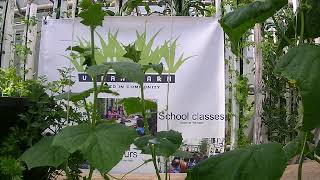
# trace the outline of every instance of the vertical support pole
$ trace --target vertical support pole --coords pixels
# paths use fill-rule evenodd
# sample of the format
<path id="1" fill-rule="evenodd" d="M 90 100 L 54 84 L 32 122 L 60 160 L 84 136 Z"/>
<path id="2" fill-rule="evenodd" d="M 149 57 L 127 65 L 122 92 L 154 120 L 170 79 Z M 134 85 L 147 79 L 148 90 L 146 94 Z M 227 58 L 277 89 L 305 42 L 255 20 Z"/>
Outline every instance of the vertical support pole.
<path id="1" fill-rule="evenodd" d="M 61 0 L 60 14 L 60 18 L 67 18 L 68 8 L 68 1 L 66 0 Z"/>
<path id="2" fill-rule="evenodd" d="M 231 150 L 236 148 L 237 147 L 238 139 L 239 119 L 239 106 L 236 99 L 236 90 L 235 86 L 237 82 L 236 74 L 237 68 L 237 57 L 236 57 L 233 55 L 231 55 L 230 58 L 231 66 L 230 70 L 231 76 L 231 109 L 232 113 L 231 124 L 231 135 L 230 140 Z"/>
<path id="3" fill-rule="evenodd" d="M 52 18 L 57 19 L 59 19 L 61 15 L 61 4 L 63 0 L 54 0 L 53 9 L 53 11 Z"/>
<path id="4" fill-rule="evenodd" d="M 215 0 L 216 13 L 216 17 L 221 17 L 222 13 L 221 6 L 221 0 Z"/>
<path id="5" fill-rule="evenodd" d="M 299 0 L 291 0 L 293 7 L 293 12 L 296 13 L 299 6 Z M 290 3 L 290 0 L 289 1 Z"/>
<path id="6" fill-rule="evenodd" d="M 26 59 L 26 63 L 25 66 L 27 71 L 25 79 L 33 79 L 35 72 L 35 57 L 36 53 L 35 53 L 37 37 L 37 24 L 35 25 L 31 24 L 30 21 L 32 19 L 36 19 L 37 9 L 37 4 L 33 3 L 30 4 L 28 4 L 26 14 L 27 19 L 29 19 L 29 26 L 28 24 L 25 30 L 25 35 L 26 37 L 24 38 L 26 42 L 25 43 L 28 49 L 29 48 L 31 50 L 31 54 L 28 55 Z"/>
<path id="7" fill-rule="evenodd" d="M 3 68 L 8 68 L 11 64 L 9 63 L 13 62 L 14 58 L 14 47 L 15 35 L 13 27 L 14 21 L 14 13 L 16 5 L 16 1 L 9 0 L 8 2 L 7 0 L 7 7 L 5 18 L 3 21 L 4 25 L 3 34 L 2 40 L 3 39 L 2 43 L 1 66 Z"/>
<path id="8" fill-rule="evenodd" d="M 315 137 L 315 143 L 317 146 L 320 140 L 320 128 L 317 128 L 315 131 L 314 135 Z M 316 44 L 320 44 L 320 38 L 316 38 L 315 41 Z"/>
<path id="9" fill-rule="evenodd" d="M 123 0 L 115 0 L 115 13 L 120 13 L 120 10 L 123 4 L 122 5 L 123 1 L 122 3 Z"/>
<path id="10" fill-rule="evenodd" d="M 262 103 L 263 99 L 262 88 L 262 50 L 257 46 L 261 43 L 262 39 L 261 30 L 261 26 L 260 24 L 256 24 L 254 28 L 254 39 L 255 45 L 254 50 L 255 70 L 255 83 L 254 85 L 255 103 L 254 126 L 254 130 L 253 139 L 254 144 L 260 144 L 262 140 L 261 138 L 262 118 Z"/>

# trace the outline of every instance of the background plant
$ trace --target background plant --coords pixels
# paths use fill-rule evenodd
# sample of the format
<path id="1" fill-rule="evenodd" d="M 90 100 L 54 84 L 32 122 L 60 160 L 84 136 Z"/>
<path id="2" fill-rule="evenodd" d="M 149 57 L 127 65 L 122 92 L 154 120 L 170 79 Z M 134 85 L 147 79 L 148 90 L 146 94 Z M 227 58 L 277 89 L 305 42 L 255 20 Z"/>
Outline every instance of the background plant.
<path id="1" fill-rule="evenodd" d="M 107 178 L 107 173 L 121 160 L 124 153 L 129 147 L 137 136 L 135 130 L 120 124 L 103 122 L 97 111 L 97 97 L 100 92 L 107 93 L 118 94 L 109 90 L 104 78 L 103 78 L 100 86 L 98 86 L 97 77 L 102 74 L 106 75 L 111 69 L 122 78 L 126 78 L 130 81 L 138 83 L 141 88 L 141 98 L 126 98 L 124 104 L 128 113 L 133 107 L 135 111 L 141 112 L 144 122 L 147 135 L 137 140 L 140 144 L 140 148 L 144 150 L 146 146 L 152 156 L 152 159 L 159 179 L 159 172 L 156 161 L 156 155 L 161 152 L 167 157 L 173 154 L 179 147 L 182 141 L 181 134 L 173 131 L 165 132 L 159 132 L 154 136 L 150 135 L 148 124 L 146 111 L 150 105 L 144 98 L 144 90 L 143 86 L 144 80 L 144 73 L 151 68 L 160 74 L 163 69 L 162 64 L 155 64 L 141 65 L 137 63 L 141 58 L 132 54 L 140 54 L 133 45 L 125 46 L 126 52 L 125 57 L 129 57 L 133 62 L 106 62 L 102 64 L 98 64 L 95 57 L 94 32 L 95 28 L 102 24 L 103 18 L 106 14 L 102 9 L 102 5 L 89 0 L 85 0 L 81 2 L 82 11 L 79 16 L 82 18 L 82 23 L 90 28 L 91 35 L 90 44 L 90 48 L 77 46 L 73 48 L 67 48 L 75 51 L 85 58 L 82 65 L 86 73 L 92 78 L 93 88 L 80 93 L 75 93 L 67 92 L 56 96 L 56 99 L 61 100 L 65 99 L 74 102 L 82 102 L 87 112 L 87 116 L 86 121 L 78 125 L 68 126 L 62 129 L 54 136 L 42 138 L 39 142 L 24 153 L 21 158 L 27 165 L 29 169 L 33 168 L 46 166 L 55 167 L 64 166 L 67 178 L 69 178 L 70 161 L 69 160 L 70 155 L 76 152 L 80 152 L 83 157 L 88 160 L 90 167 L 90 171 L 87 179 L 92 179 L 92 174 L 94 169 L 98 169 L 103 177 Z M 90 96 L 91 93 L 93 97 L 93 101 L 90 107 L 86 99 Z M 172 147 L 169 150 L 166 146 Z"/>
<path id="2" fill-rule="evenodd" d="M 188 174 L 187 179 L 279 179 L 285 169 L 288 160 L 294 156 L 299 155 L 298 179 L 301 179 L 302 165 L 305 157 L 319 161 L 314 155 L 320 154 L 317 150 L 319 146 L 313 143 L 312 130 L 319 127 L 320 123 L 318 120 L 320 115 L 315 107 L 320 97 L 318 92 L 320 75 L 319 77 L 320 62 L 319 57 L 320 49 L 318 45 L 313 45 L 311 38 L 315 38 L 320 36 L 319 31 L 314 28 L 319 26 L 319 21 L 315 21 L 315 17 L 320 18 L 320 4 L 316 1 L 301 1 L 296 23 L 293 27 L 297 27 L 293 34 L 288 32 L 290 29 L 290 22 L 286 32 L 277 25 L 277 31 L 282 41 L 281 50 L 288 45 L 287 51 L 279 55 L 274 72 L 281 78 L 283 78 L 298 88 L 304 110 L 301 115 L 302 119 L 301 126 L 298 128 L 300 131 L 298 136 L 283 147 L 279 144 L 272 143 L 259 145 L 253 145 L 246 148 L 242 148 L 215 156 L 195 166 Z M 243 6 L 229 13 L 222 18 L 220 23 L 232 42 L 232 51 L 238 55 L 239 41 L 246 31 L 251 28 L 257 23 L 262 23 L 273 16 L 276 12 L 287 5 L 287 1 L 283 0 L 268 0 L 253 2 Z M 230 169 L 230 172 L 226 172 L 225 169 Z M 214 173 L 209 170 L 215 169 Z"/>

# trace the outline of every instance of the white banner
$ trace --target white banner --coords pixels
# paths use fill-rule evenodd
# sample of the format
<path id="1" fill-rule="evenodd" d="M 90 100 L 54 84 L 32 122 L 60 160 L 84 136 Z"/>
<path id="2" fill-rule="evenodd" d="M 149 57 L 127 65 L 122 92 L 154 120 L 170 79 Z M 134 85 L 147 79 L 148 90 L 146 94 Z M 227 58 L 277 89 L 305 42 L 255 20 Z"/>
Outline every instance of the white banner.
<path id="1" fill-rule="evenodd" d="M 125 53 L 123 46 L 135 42 L 137 48 L 142 51 L 142 59 L 140 63 L 145 64 L 163 62 L 165 71 L 161 76 L 151 72 L 146 74 L 144 87 L 146 98 L 157 102 L 157 117 L 153 117 L 152 131 L 161 131 L 171 129 L 181 132 L 184 138 L 182 149 L 191 152 L 199 153 L 202 158 L 222 152 L 224 143 L 225 131 L 225 95 L 224 72 L 224 36 L 217 19 L 211 18 L 177 17 L 109 17 L 104 20 L 103 27 L 96 28 L 95 43 L 100 49 L 96 49 L 96 59 L 99 64 L 105 61 L 120 61 Z M 64 19 L 60 20 L 49 20 L 44 23 L 42 28 L 39 64 L 39 75 L 46 75 L 49 81 L 59 80 L 58 68 L 69 67 L 70 63 L 70 51 L 66 51 L 67 47 L 71 46 L 73 24 L 72 20 Z M 100 94 L 99 100 L 101 116 L 107 120 L 115 117 L 122 123 L 137 128 L 137 132 L 144 133 L 139 130 L 139 116 L 126 116 L 125 113 L 117 103 L 121 98 L 130 97 L 138 97 L 140 93 L 138 84 L 120 80 L 113 74 L 108 74 L 107 82 L 111 89 L 118 92 L 121 96 L 113 96 L 106 94 Z M 125 155 L 122 161 L 113 169 L 113 173 L 124 173 L 143 163 L 149 157 L 141 154 L 132 147 Z M 72 92 L 79 92 L 91 88 L 92 84 L 80 65 L 84 59 L 80 58 L 72 62 L 72 66 L 76 68 L 74 74 L 76 82 L 72 88 Z M 90 46 L 90 30 L 77 20 L 74 24 L 74 45 Z M 152 164 L 150 163 L 135 172 L 152 172 Z M 168 107 L 168 113 L 164 110 Z"/>

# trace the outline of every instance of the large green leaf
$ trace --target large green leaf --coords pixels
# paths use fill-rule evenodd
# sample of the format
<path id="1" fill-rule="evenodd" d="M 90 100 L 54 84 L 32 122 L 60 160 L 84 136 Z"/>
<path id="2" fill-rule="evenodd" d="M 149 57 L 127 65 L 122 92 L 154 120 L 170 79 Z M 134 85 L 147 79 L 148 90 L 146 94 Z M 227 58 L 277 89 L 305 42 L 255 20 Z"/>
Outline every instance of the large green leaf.
<path id="1" fill-rule="evenodd" d="M 124 105 L 124 108 L 126 112 L 128 115 L 133 114 L 137 114 L 137 113 L 141 114 L 143 110 L 142 105 L 141 99 L 138 97 L 132 97 L 128 98 L 125 98 L 119 102 Z M 146 110 L 157 111 L 157 106 L 156 102 L 149 100 L 145 100 L 145 108 Z"/>
<path id="2" fill-rule="evenodd" d="M 155 146 L 156 154 L 159 155 L 163 156 L 168 157 L 176 153 L 182 142 L 182 134 L 176 131 L 171 130 L 169 131 L 163 131 L 159 132 L 154 136 L 149 135 L 138 138 L 134 143 L 137 147 L 138 149 L 142 150 L 143 155 L 144 154 L 150 154 L 150 150 L 149 145 L 151 144 Z"/>
<path id="3" fill-rule="evenodd" d="M 143 83 L 145 78 L 144 75 L 141 65 L 138 64 L 133 62 L 114 62 L 110 63 L 105 63 L 108 65 L 114 70 L 119 77 L 123 78 L 127 78 L 129 81 L 139 83 L 141 86 Z"/>
<path id="4" fill-rule="evenodd" d="M 178 149 L 172 156 L 179 157 L 184 159 L 185 158 L 192 158 L 193 157 L 193 153 L 187 151 L 183 151 Z"/>
<path id="5" fill-rule="evenodd" d="M 296 82 L 302 97 L 302 101 L 304 109 L 303 114 L 303 119 L 302 128 L 308 131 L 320 126 L 320 112 L 318 107 L 320 100 L 320 92 L 319 94 L 320 86 L 320 47 L 313 45 L 300 45 L 296 47 L 289 49 L 287 53 L 284 56 L 280 57 L 279 62 L 276 67 L 275 71 L 288 79 L 292 82 Z"/>
<path id="6" fill-rule="evenodd" d="M 147 65 L 143 65 L 143 69 L 145 73 L 146 72 L 150 69 L 152 69 L 158 73 L 158 74 L 162 74 L 163 70 L 163 65 L 162 63 L 158 64 L 154 64 L 150 63 Z"/>
<path id="7" fill-rule="evenodd" d="M 140 64 L 132 62 L 107 62 L 104 64 L 98 65 L 94 65 L 88 68 L 86 71 L 89 75 L 95 77 L 93 76 L 101 75 L 110 70 L 113 69 L 120 78 L 126 78 L 130 81 L 139 83 L 141 85 L 144 81 L 144 73 L 142 68 Z"/>
<path id="8" fill-rule="evenodd" d="M 76 102 L 81 101 L 89 97 L 91 93 L 95 92 L 94 91 L 94 88 L 90 88 L 92 89 L 89 89 L 79 93 L 68 92 L 62 93 L 56 96 L 55 97 L 56 100 L 69 100 L 73 102 Z M 102 89 L 101 86 L 99 86 L 96 88 L 98 89 L 100 93 L 107 93 L 115 95 L 119 95 L 118 93 L 111 90 L 108 87 L 104 85 L 103 84 Z M 101 89 L 101 91 L 99 90 Z"/>
<path id="9" fill-rule="evenodd" d="M 186 179 L 191 180 L 258 180 L 275 180 L 280 179 L 286 167 L 287 161 L 285 154 L 280 144 L 270 143 L 272 144 L 253 145 L 246 148 L 237 149 L 232 151 L 226 152 L 212 157 L 208 159 L 201 162 L 195 166 L 189 171 Z"/>
<path id="10" fill-rule="evenodd" d="M 92 77 L 95 77 L 99 75 L 102 75 L 110 70 L 111 67 L 109 65 L 101 64 L 99 65 L 95 65 L 91 66 L 86 69 L 86 73 Z"/>
<path id="11" fill-rule="evenodd" d="M 85 5 L 82 6 L 83 10 L 79 15 L 80 18 L 81 16 L 81 23 L 87 26 L 93 27 L 94 28 L 98 26 L 102 26 L 102 21 L 103 23 L 104 18 L 107 14 L 102 8 L 102 4 L 98 3 L 92 3 L 90 4 L 89 0 L 83 0 L 86 1 Z"/>
<path id="12" fill-rule="evenodd" d="M 64 147 L 66 149 L 71 153 L 80 150 L 91 165 L 97 169 L 102 172 L 108 172 L 122 159 L 123 155 L 133 142 L 137 135 L 134 129 L 125 126 L 120 124 L 111 124 L 103 123 L 94 127 L 91 125 L 84 124 L 76 126 L 67 127 L 62 130 L 55 138 L 53 144 Z"/>
<path id="13" fill-rule="evenodd" d="M 230 37 L 232 48 L 232 50 L 236 55 L 238 51 L 238 44 L 240 39 L 246 31 L 247 31 L 251 28 L 257 23 L 261 23 L 270 17 L 289 2 L 286 0 L 265 0 L 261 1 L 256 1 L 241 7 L 225 15 L 220 21 L 220 23 L 225 33 Z"/>
<path id="14" fill-rule="evenodd" d="M 36 167 L 47 166 L 57 167 L 68 160 L 69 152 L 62 147 L 52 145 L 52 142 L 54 138 L 55 137 L 51 136 L 49 137 L 45 137 L 36 144 L 23 153 L 20 159 L 26 163 L 29 169 Z"/>
<path id="15" fill-rule="evenodd" d="M 292 158 L 302 152 L 301 151 L 301 150 L 304 138 L 301 133 L 297 137 L 284 146 L 283 149 L 286 155 L 288 160 Z"/>

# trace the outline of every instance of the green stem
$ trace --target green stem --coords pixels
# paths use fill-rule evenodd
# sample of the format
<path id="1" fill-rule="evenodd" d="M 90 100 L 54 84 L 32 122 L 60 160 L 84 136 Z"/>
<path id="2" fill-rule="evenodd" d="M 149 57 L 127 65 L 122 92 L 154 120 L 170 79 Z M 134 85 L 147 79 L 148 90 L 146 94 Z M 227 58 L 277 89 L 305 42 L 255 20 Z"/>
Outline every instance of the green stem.
<path id="1" fill-rule="evenodd" d="M 126 176 L 134 171 L 138 169 L 144 165 L 150 162 L 151 161 L 153 160 L 151 159 L 144 162 L 144 163 L 138 166 L 125 174 L 121 177 L 121 180 Z"/>
<path id="2" fill-rule="evenodd" d="M 101 85 L 100 86 L 99 93 L 102 91 L 104 84 L 106 78 L 105 78 L 107 74 L 107 72 L 105 72 L 102 78 Z"/>
<path id="3" fill-rule="evenodd" d="M 289 38 L 288 38 L 280 27 L 278 23 L 275 18 L 275 16 L 272 16 L 272 18 L 276 27 L 276 29 L 279 33 L 282 38 L 290 45 L 294 45 L 293 44 Z"/>
<path id="4" fill-rule="evenodd" d="M 156 156 L 155 149 L 154 145 L 150 144 L 149 146 L 152 154 L 152 159 L 153 163 L 156 173 L 158 180 L 161 180 L 159 169 L 157 165 Z"/>
<path id="5" fill-rule="evenodd" d="M 97 81 L 97 77 L 92 77 L 93 81 L 94 91 L 94 97 L 93 106 L 92 123 L 95 124 L 96 124 L 98 118 L 97 113 L 97 98 L 98 94 Z M 92 58 L 91 60 L 93 65 L 97 64 L 96 63 L 95 58 L 95 46 L 94 35 L 95 27 L 90 27 L 91 37 L 91 54 Z"/>
<path id="6" fill-rule="evenodd" d="M 86 180 L 91 180 L 92 178 L 93 173 L 94 169 L 92 166 L 90 166 L 90 170 L 88 179 Z"/>
<path id="7" fill-rule="evenodd" d="M 94 27 L 90 27 L 91 37 L 91 49 L 92 61 L 95 65 L 96 64 L 95 61 L 95 45 L 94 34 L 95 28 Z"/>
<path id="8" fill-rule="evenodd" d="M 65 166 L 65 171 L 67 180 L 68 179 L 70 179 L 70 177 L 68 167 L 68 161 L 67 159 Z"/>
<path id="9" fill-rule="evenodd" d="M 146 134 L 146 135 L 150 135 L 150 132 L 148 122 L 146 116 L 145 102 L 144 97 L 144 90 L 143 83 L 140 84 L 141 97 L 142 113 L 143 120 L 144 122 L 144 126 Z M 156 173 L 158 180 L 162 180 L 161 179 L 159 171 L 156 160 L 156 155 L 154 145 L 150 144 L 149 147 L 151 151 L 152 159 L 154 167 L 156 171 Z"/>
<path id="10" fill-rule="evenodd" d="M 168 178 L 168 165 L 167 167 L 168 162 L 168 158 L 166 158 L 165 161 L 165 180 L 169 179 Z"/>
<path id="11" fill-rule="evenodd" d="M 83 98 L 83 100 L 86 112 L 87 113 L 88 121 L 92 123 L 90 116 L 90 112 L 86 101 L 86 98 Z"/>
<path id="12" fill-rule="evenodd" d="M 146 116 L 145 102 L 144 95 L 144 89 L 143 84 L 140 84 L 141 98 L 142 111 L 142 115 L 144 123 L 144 127 L 145 129 L 146 135 L 149 135 L 150 133 L 148 122 Z"/>
<path id="13" fill-rule="evenodd" d="M 299 162 L 298 173 L 298 180 L 301 180 L 302 178 L 302 169 L 304 158 L 304 152 L 306 144 L 307 134 L 308 133 L 304 132 L 304 138 L 302 150 L 300 154 Z"/>
<path id="14" fill-rule="evenodd" d="M 103 176 L 105 180 L 109 180 L 111 178 L 107 177 L 109 176 L 114 179 L 118 180 L 122 180 L 121 179 L 114 176 L 110 174 L 104 174 Z"/>
<path id="15" fill-rule="evenodd" d="M 98 117 L 97 114 L 97 98 L 98 94 L 97 81 L 97 77 L 92 77 L 93 81 L 94 89 L 94 94 L 93 107 L 92 122 L 94 124 L 96 124 L 98 118 L 96 117 Z"/>
<path id="16" fill-rule="evenodd" d="M 299 44 L 303 43 L 304 37 L 304 15 L 303 4 L 303 0 L 300 0 L 300 9 L 301 23 L 300 35 Z"/>

